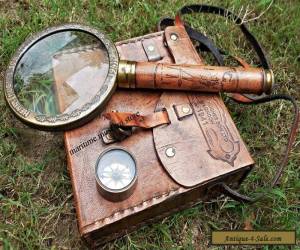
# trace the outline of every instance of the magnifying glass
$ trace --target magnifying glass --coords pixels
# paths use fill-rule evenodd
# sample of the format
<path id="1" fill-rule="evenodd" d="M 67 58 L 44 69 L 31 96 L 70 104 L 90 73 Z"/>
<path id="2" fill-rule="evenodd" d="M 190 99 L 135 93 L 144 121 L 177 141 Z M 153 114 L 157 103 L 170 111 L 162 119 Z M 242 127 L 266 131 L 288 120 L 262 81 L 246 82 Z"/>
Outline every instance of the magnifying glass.
<path id="1" fill-rule="evenodd" d="M 258 68 L 226 67 L 213 66 L 165 64 L 152 62 L 139 62 L 119 61 L 117 49 L 105 34 L 93 28 L 76 24 L 69 24 L 47 29 L 24 42 L 11 61 L 8 68 L 4 85 L 5 97 L 10 108 L 17 117 L 30 126 L 43 130 L 68 130 L 86 123 L 101 111 L 114 92 L 117 86 L 123 88 L 170 89 L 189 91 L 244 93 L 255 94 L 270 93 L 274 80 L 272 71 Z"/>

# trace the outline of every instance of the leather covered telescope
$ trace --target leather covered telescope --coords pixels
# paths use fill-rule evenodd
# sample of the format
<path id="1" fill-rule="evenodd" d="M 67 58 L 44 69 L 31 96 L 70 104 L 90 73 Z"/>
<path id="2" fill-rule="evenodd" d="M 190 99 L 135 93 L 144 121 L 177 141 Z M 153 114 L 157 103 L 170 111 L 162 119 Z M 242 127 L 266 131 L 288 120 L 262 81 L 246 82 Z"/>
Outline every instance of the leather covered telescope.
<path id="1" fill-rule="evenodd" d="M 202 65 L 184 65 L 162 63 L 144 62 L 120 61 L 119 66 L 117 79 L 118 87 L 125 88 L 165 89 L 198 91 L 205 92 L 223 92 L 236 93 L 255 94 L 259 95 L 265 93 L 270 95 L 274 80 L 273 71 L 261 68 L 241 67 L 226 67 Z"/>

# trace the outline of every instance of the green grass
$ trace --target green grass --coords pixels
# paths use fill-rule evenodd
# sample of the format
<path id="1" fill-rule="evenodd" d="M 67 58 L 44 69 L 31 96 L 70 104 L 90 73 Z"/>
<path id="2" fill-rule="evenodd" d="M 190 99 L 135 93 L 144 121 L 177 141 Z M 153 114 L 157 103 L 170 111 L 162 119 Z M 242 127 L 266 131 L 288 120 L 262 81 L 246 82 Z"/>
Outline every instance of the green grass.
<path id="1" fill-rule="evenodd" d="M 78 234 L 70 181 L 67 170 L 62 135 L 39 132 L 29 129 L 16 120 L 5 104 L 1 89 L 0 110 L 0 241 L 3 249 L 84 249 L 85 247 Z M 242 205 L 227 198 L 219 198 L 173 215 L 156 224 L 144 227 L 122 238 L 105 245 L 103 249 L 219 249 L 210 245 L 210 232 L 215 229 L 243 229 L 245 220 L 250 218 L 254 229 L 296 229 L 299 240 L 300 232 L 300 203 L 299 199 L 300 183 L 299 177 L 300 153 L 300 139 L 298 135 L 287 169 L 282 177 L 282 184 L 266 194 L 266 199 L 253 205 Z M 104 31 L 115 41 L 121 40 L 153 32 L 159 19 L 164 16 L 173 16 L 178 9 L 185 4 L 196 2 L 188 0 L 149 1 L 119 0 L 114 1 L 86 0 L 31 0 L 9 1 L 0 0 L 0 64 L 1 78 L 10 59 L 14 52 L 27 36 L 49 26 L 66 22 L 78 22 L 91 25 Z M 300 55 L 300 4 L 298 0 L 290 1 L 274 1 L 267 12 L 254 21 L 250 19 L 259 16 L 272 2 L 268 0 L 250 1 L 231 0 L 227 1 L 216 0 L 205 2 L 229 8 L 242 16 L 251 10 L 246 19 L 250 28 L 262 43 L 271 60 L 279 86 L 278 92 L 290 93 L 299 99 Z M 238 105 L 227 100 L 225 101 L 243 137 L 258 165 L 240 188 L 246 193 L 267 192 L 265 188 L 271 179 L 279 163 L 286 140 L 291 117 L 291 107 L 280 101 L 253 107 Z M 213 38 L 217 45 L 230 53 L 241 57 L 253 64 L 257 62 L 251 50 L 237 29 L 223 19 L 210 16 L 195 15 L 186 18 L 192 25 Z M 284 246 L 275 249 L 286 249 Z"/>

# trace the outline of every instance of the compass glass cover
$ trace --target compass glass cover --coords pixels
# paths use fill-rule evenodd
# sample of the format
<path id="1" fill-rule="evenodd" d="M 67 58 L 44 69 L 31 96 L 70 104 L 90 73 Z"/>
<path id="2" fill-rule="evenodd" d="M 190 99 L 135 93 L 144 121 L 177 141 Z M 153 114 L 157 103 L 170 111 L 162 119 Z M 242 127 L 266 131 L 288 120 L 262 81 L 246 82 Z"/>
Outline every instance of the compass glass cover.
<path id="1" fill-rule="evenodd" d="M 136 166 L 135 162 L 133 158 L 127 151 L 117 148 L 118 149 L 113 149 L 108 151 L 101 155 L 96 167 L 96 172 L 97 178 L 105 188 L 109 189 L 116 192 L 126 189 L 134 180 L 136 175 Z"/>
<path id="2" fill-rule="evenodd" d="M 98 38 L 91 34 L 83 31 L 75 30 L 63 30 L 51 34 L 42 38 L 32 45 L 23 55 L 18 62 L 14 72 L 14 76 L 13 85 L 15 93 L 20 103 L 29 110 L 42 115 L 55 115 L 69 113 L 77 110 L 90 101 L 100 89 L 106 79 L 109 69 L 109 60 L 108 53 L 104 45 Z"/>

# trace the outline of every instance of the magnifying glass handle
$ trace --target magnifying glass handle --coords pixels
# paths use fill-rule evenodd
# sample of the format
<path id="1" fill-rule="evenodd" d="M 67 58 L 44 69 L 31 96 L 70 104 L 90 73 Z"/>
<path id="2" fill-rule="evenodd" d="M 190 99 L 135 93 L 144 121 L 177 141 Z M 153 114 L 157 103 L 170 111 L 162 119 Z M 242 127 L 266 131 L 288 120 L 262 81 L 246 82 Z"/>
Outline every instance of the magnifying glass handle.
<path id="1" fill-rule="evenodd" d="M 146 62 L 136 62 L 122 61 L 119 63 L 118 82 L 118 86 L 122 88 L 172 89 L 177 90 L 209 92 L 221 92 L 254 94 L 271 93 L 274 77 L 272 71 L 259 68 L 227 67 L 200 65 L 186 65 L 170 64 Z"/>

